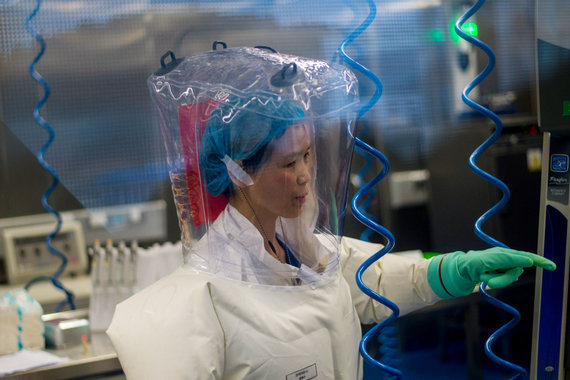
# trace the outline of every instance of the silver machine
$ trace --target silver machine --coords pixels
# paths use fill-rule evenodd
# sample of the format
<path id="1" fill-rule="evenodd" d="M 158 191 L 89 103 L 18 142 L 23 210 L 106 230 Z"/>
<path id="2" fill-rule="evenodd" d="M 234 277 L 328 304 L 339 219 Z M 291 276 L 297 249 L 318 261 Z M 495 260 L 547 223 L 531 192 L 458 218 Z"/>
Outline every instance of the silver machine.
<path id="1" fill-rule="evenodd" d="M 536 16 L 537 44 L 537 71 L 539 118 L 539 125 L 543 132 L 542 175 L 538 248 L 539 254 L 554 261 L 558 268 L 554 272 L 537 270 L 532 354 L 531 361 L 531 379 L 570 379 L 570 337 L 568 333 L 568 301 L 570 246 L 569 236 L 570 230 L 570 206 L 569 202 L 570 186 L 569 158 L 570 150 L 570 2 L 566 0 L 537 0 Z"/>

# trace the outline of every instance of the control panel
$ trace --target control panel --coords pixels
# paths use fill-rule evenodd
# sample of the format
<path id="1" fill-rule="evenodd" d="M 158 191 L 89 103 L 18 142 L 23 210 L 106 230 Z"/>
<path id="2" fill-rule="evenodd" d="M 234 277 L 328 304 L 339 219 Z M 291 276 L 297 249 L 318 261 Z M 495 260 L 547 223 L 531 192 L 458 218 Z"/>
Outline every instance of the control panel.
<path id="1" fill-rule="evenodd" d="M 85 209 L 61 212 L 62 224 L 61 229 L 52 241 L 52 245 L 69 259 L 64 275 L 84 274 L 87 268 L 86 247 L 94 244 L 95 240 L 106 241 L 110 239 L 114 241 L 136 241 L 141 244 L 165 241 L 167 236 L 166 202 L 161 200 L 137 204 L 121 205 L 95 209 Z M 39 275 L 51 275 L 58 267 L 60 259 L 50 253 L 46 243 L 46 237 L 55 229 L 55 219 L 53 215 L 47 213 L 0 219 L 0 283 L 23 283 Z"/>
<path id="2" fill-rule="evenodd" d="M 2 238 L 7 281 L 13 284 L 26 282 L 38 276 L 48 276 L 53 274 L 61 264 L 61 259 L 50 252 L 46 243 L 47 236 L 52 233 L 55 227 L 55 222 L 6 228 L 2 229 Z M 52 240 L 53 247 L 66 256 L 68 261 L 64 274 L 70 275 L 75 274 L 84 274 L 87 270 L 87 258 L 82 223 L 72 220 L 68 220 L 63 222 L 59 232 Z"/>

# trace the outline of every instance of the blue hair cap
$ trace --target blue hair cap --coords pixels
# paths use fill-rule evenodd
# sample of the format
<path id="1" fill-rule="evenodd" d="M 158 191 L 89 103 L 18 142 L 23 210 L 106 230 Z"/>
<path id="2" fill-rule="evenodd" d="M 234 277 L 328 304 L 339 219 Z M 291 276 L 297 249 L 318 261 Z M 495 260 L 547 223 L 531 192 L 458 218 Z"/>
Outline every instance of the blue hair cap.
<path id="1" fill-rule="evenodd" d="M 200 157 L 200 164 L 207 190 L 213 195 L 217 196 L 224 192 L 231 184 L 226 165 L 223 160 L 226 155 L 235 161 L 244 161 L 249 159 L 266 147 L 269 142 L 283 134 L 288 127 L 301 121 L 305 116 L 303 108 L 293 100 L 273 95 L 251 95 L 246 97 L 232 96 L 220 104 L 210 115 L 202 139 Z"/>

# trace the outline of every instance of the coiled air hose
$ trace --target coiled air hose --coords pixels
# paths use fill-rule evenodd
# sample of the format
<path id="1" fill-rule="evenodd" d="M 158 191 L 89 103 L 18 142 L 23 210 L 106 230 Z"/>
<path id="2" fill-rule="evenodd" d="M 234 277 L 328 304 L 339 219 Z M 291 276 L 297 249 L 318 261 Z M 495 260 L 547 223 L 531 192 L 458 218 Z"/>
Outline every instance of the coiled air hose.
<path id="1" fill-rule="evenodd" d="M 59 279 L 67 264 L 67 257 L 61 252 L 53 246 L 52 241 L 61 228 L 62 220 L 59 212 L 49 205 L 48 198 L 54 190 L 59 185 L 59 179 L 57 173 L 44 159 L 44 154 L 52 143 L 54 139 L 55 134 L 53 129 L 50 125 L 40 114 L 40 110 L 46 102 L 50 95 L 50 87 L 48 83 L 36 69 L 36 65 L 42 57 L 46 49 L 46 44 L 44 38 L 32 27 L 32 21 L 37 14 L 41 6 L 42 0 L 37 0 L 36 5 L 26 21 L 26 29 L 40 45 L 40 51 L 31 63 L 29 70 L 31 76 L 44 88 L 44 96 L 36 105 L 33 111 L 33 116 L 35 120 L 41 127 L 47 131 L 49 137 L 47 141 L 38 152 L 37 159 L 42 168 L 50 174 L 53 178 L 52 183 L 44 193 L 41 200 L 42 205 L 45 210 L 56 218 L 56 225 L 54 229 L 46 238 L 46 244 L 50 253 L 60 259 L 61 263 L 55 272 L 50 276 L 40 276 L 31 280 L 24 286 L 27 291 L 33 284 L 43 281 L 50 281 L 58 289 L 65 293 L 66 299 L 60 302 L 56 307 L 56 311 L 60 311 L 67 303 L 73 311 L 75 308 L 73 293 L 64 286 Z"/>
<path id="2" fill-rule="evenodd" d="M 354 136 L 355 147 L 379 160 L 382 165 L 382 170 L 369 182 L 363 185 L 361 189 L 356 193 L 351 202 L 351 209 L 356 218 L 367 227 L 377 232 L 387 240 L 385 247 L 367 259 L 358 269 L 356 275 L 356 282 L 359 287 L 366 295 L 391 309 L 392 313 L 389 317 L 372 328 L 364 335 L 360 343 L 360 352 L 364 360 L 371 365 L 388 374 L 392 378 L 399 379 L 403 376 L 401 371 L 377 360 L 367 351 L 367 344 L 384 329 L 390 326 L 399 317 L 399 309 L 396 304 L 375 292 L 363 283 L 362 278 L 364 271 L 392 249 L 395 241 L 391 232 L 368 216 L 365 211 L 360 210 L 359 203 L 364 196 L 373 191 L 374 187 L 386 176 L 389 170 L 389 161 L 382 153 Z M 379 78 L 371 71 L 349 57 L 345 50 L 350 43 L 369 27 L 376 15 L 376 7 L 374 1 L 367 0 L 370 11 L 366 19 L 350 34 L 342 42 L 338 51 L 340 58 L 352 68 L 369 78 L 377 86 L 370 100 L 359 109 L 358 115 L 359 119 L 374 106 L 381 96 L 383 85 Z M 384 346 L 383 350 L 387 357 L 394 356 L 390 354 L 396 348 Z M 393 345 L 395 340 L 391 339 Z"/>
<path id="3" fill-rule="evenodd" d="M 482 225 L 506 205 L 510 198 L 510 190 L 503 182 L 482 170 L 475 164 L 478 157 L 500 137 L 503 127 L 501 119 L 493 112 L 468 98 L 470 92 L 489 75 L 495 64 L 495 54 L 489 46 L 464 32 L 462 28 L 463 24 L 481 8 L 486 0 L 479 0 L 455 23 L 455 31 L 461 38 L 476 46 L 485 52 L 490 60 L 484 70 L 467 85 L 462 94 L 463 101 L 471 108 L 494 122 L 496 126 L 495 130 L 489 138 L 473 152 L 469 159 L 469 166 L 474 173 L 498 188 L 502 194 L 501 200 L 479 218 L 475 224 L 475 233 L 482 240 L 490 245 L 508 248 L 505 244 L 487 235 L 482 229 Z M 493 343 L 500 337 L 517 325 L 520 320 L 520 313 L 514 308 L 488 294 L 486 290 L 487 283 L 480 283 L 480 292 L 485 300 L 494 306 L 506 312 L 512 316 L 511 320 L 496 331 L 488 338 L 485 344 L 485 353 L 493 362 L 506 369 L 516 373 L 512 379 L 519 379 L 526 376 L 526 370 L 497 356 L 492 350 Z"/>

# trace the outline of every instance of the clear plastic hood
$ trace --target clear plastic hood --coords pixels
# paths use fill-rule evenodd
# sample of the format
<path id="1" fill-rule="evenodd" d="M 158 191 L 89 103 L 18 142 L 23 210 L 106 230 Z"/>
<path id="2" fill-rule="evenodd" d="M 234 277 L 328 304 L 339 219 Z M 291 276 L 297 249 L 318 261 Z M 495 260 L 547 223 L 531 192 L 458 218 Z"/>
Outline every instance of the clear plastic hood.
<path id="1" fill-rule="evenodd" d="M 348 178 L 353 145 L 352 135 L 358 103 L 357 79 L 345 67 L 334 67 L 322 61 L 281 54 L 258 48 L 236 48 L 211 51 L 194 55 L 165 64 L 148 81 L 166 148 L 168 164 L 187 263 L 198 269 L 244 281 L 277 285 L 292 285 L 318 282 L 337 270 L 339 242 L 346 205 Z"/>

